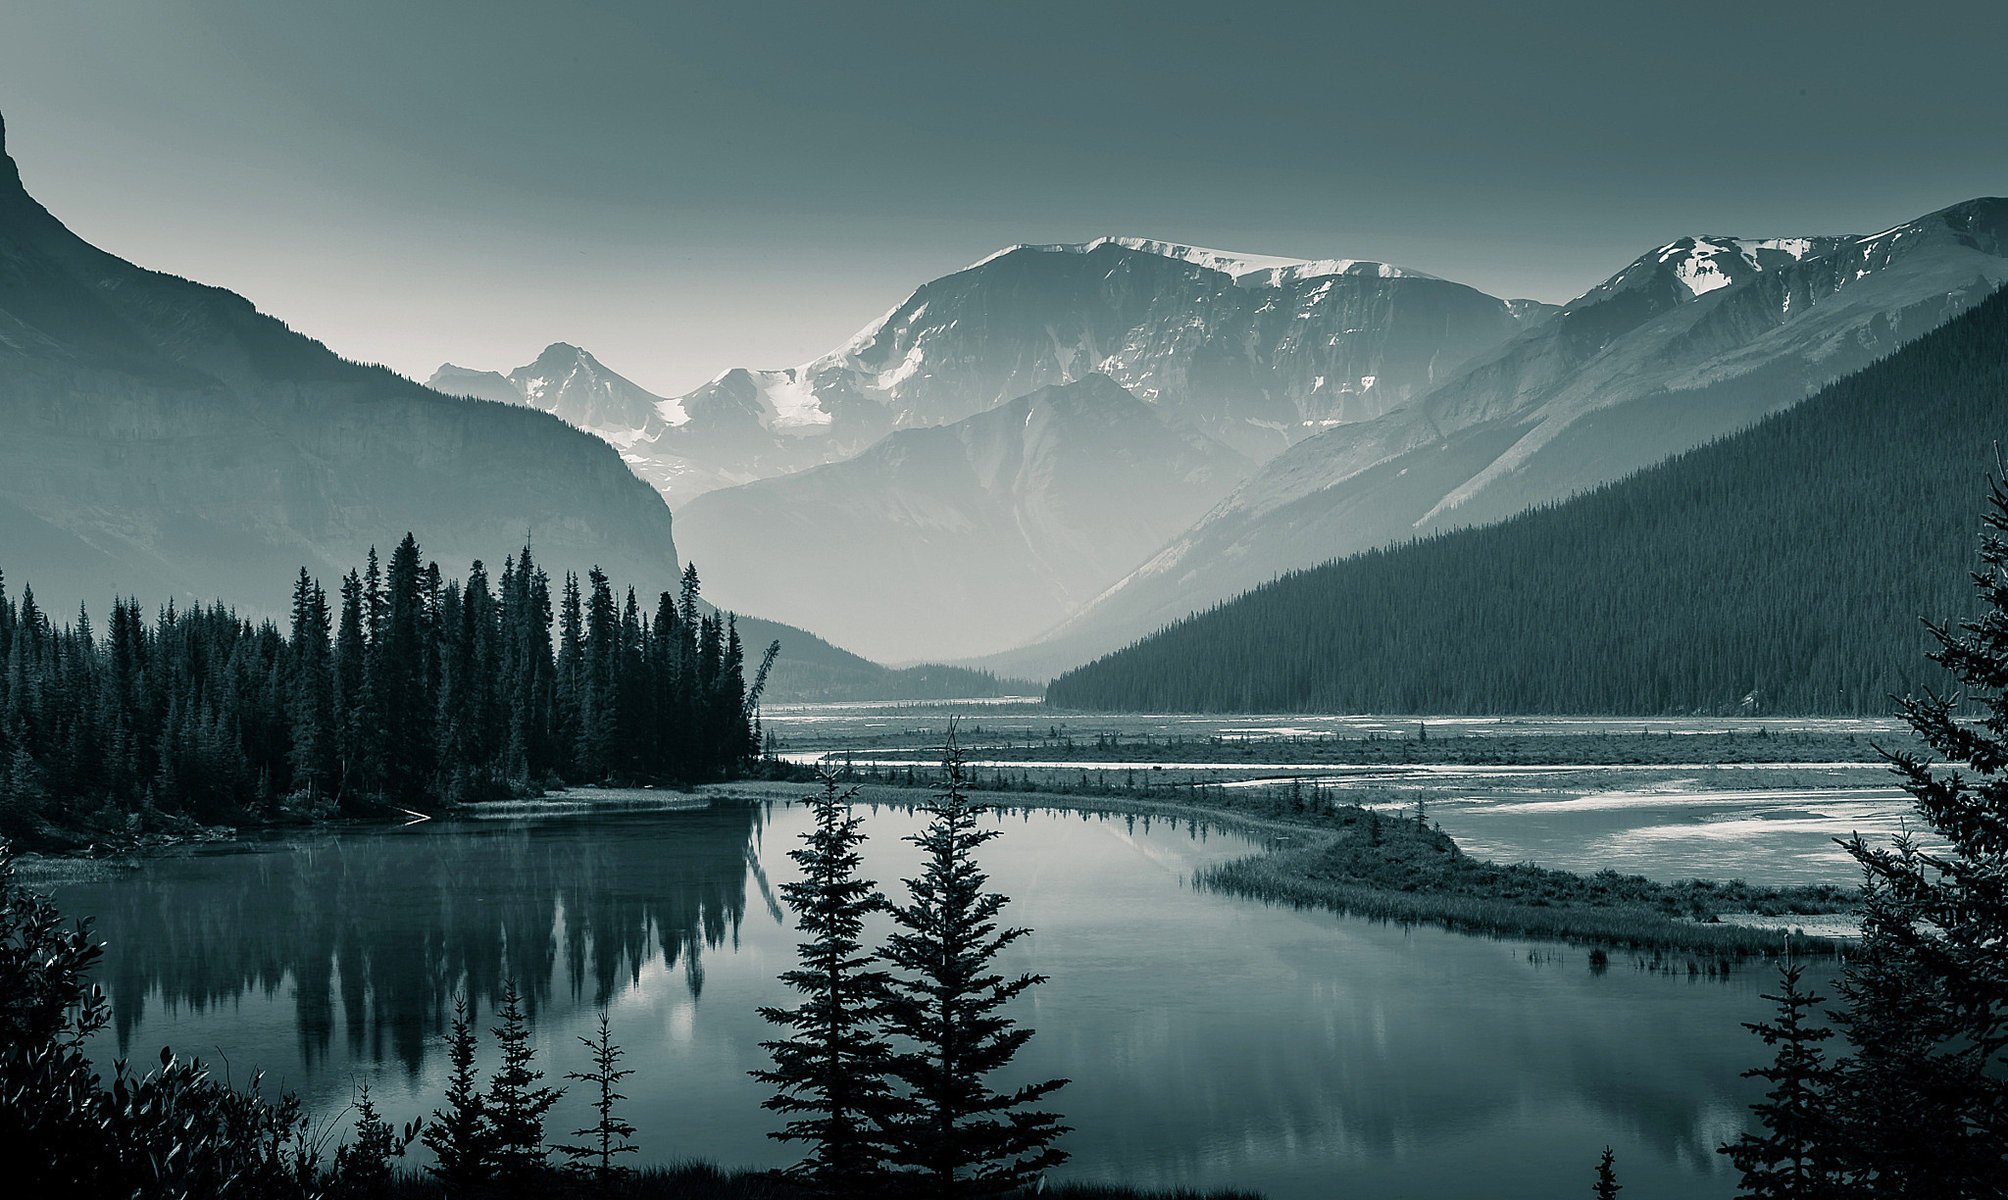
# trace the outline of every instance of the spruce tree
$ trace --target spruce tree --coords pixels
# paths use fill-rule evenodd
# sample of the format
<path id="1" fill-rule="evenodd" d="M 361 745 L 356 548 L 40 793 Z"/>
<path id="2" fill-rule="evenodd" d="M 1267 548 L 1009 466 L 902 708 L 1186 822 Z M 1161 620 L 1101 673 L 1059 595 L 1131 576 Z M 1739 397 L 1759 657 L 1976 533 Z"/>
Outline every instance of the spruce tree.
<path id="1" fill-rule="evenodd" d="M 493 1177 L 496 1165 L 495 1137 L 478 1084 L 475 1066 L 477 1043 L 468 999 L 463 995 L 455 998 L 453 1019 L 447 1041 L 450 1072 L 444 1112 L 435 1109 L 421 1136 L 437 1161 L 428 1168 L 449 1196 L 472 1196 Z"/>
<path id="2" fill-rule="evenodd" d="M 1867 1195 L 1955 1200 L 2008 1195 L 2008 733 L 2008 489 L 1991 480 L 1980 550 L 1981 569 L 1972 575 L 1983 612 L 1954 629 L 1926 624 L 1938 644 L 1930 657 L 1964 685 L 1964 695 L 1915 694 L 1900 701 L 1901 713 L 1929 753 L 1901 749 L 1884 753 L 1941 849 L 1926 849 L 1907 834 L 1889 848 L 1869 846 L 1858 834 L 1846 846 L 1865 874 L 1862 943 L 1845 973 L 1838 1021 L 1853 1050 L 1839 1065 L 1834 1112 L 1845 1121 L 1836 1151 L 1845 1154 L 1850 1184 Z M 1978 710 L 1978 721 L 1961 717 L 1962 703 Z"/>
<path id="3" fill-rule="evenodd" d="M 594 1125 L 573 1131 L 573 1136 L 585 1141 L 557 1147 L 575 1169 L 593 1178 L 602 1187 L 629 1170 L 616 1160 L 619 1154 L 639 1152 L 631 1142 L 636 1127 L 615 1113 L 617 1105 L 628 1097 L 616 1090 L 621 1081 L 634 1073 L 619 1066 L 624 1051 L 611 1040 L 609 1012 L 601 1009 L 596 1037 L 578 1037 L 591 1055 L 592 1069 L 585 1072 L 568 1072 L 566 1078 L 590 1085 L 594 1089 L 593 1107 L 597 1118 Z"/>
<path id="4" fill-rule="evenodd" d="M 1765 1133 L 1746 1133 L 1719 1148 L 1741 1174 L 1740 1196 L 1770 1200 L 1836 1200 L 1840 1195 L 1831 1119 L 1833 1072 L 1819 1044 L 1833 1036 L 1832 1030 L 1814 1023 L 1814 1011 L 1826 998 L 1801 989 L 1802 966 L 1792 962 L 1781 967 L 1779 992 L 1762 997 L 1778 1006 L 1773 1021 L 1744 1025 L 1775 1051 L 1772 1065 L 1744 1071 L 1744 1077 L 1761 1079 L 1772 1085 L 1763 1100 L 1751 1109 Z"/>
<path id="5" fill-rule="evenodd" d="M 985 890 L 989 880 L 973 855 L 1000 831 L 978 827 L 987 808 L 969 800 L 965 761 L 951 725 L 945 750 L 943 788 L 923 809 L 931 818 L 923 833 L 908 839 L 923 852 L 923 872 L 905 882 L 909 900 L 891 910 L 895 928 L 882 955 L 891 968 L 883 1009 L 885 1029 L 895 1043 L 890 1072 L 900 1092 L 880 1117 L 887 1161 L 899 1182 L 929 1196 L 946 1198 L 1005 1194 L 1025 1187 L 1068 1156 L 1051 1144 L 1068 1129 L 1054 1113 L 1030 1108 L 1068 1082 L 1050 1079 L 1001 1093 L 992 1089 L 988 1077 L 1008 1064 L 1034 1033 L 1002 1012 L 1010 1001 L 1046 979 L 1030 973 L 1008 978 L 993 969 L 999 953 L 1031 932 L 1026 928 L 1000 926 L 998 918 L 1008 898 Z"/>
<path id="6" fill-rule="evenodd" d="M 546 1168 L 547 1152 L 544 1142 L 544 1121 L 563 1090 L 540 1085 L 544 1073 L 532 1065 L 536 1054 L 516 984 L 505 983 L 497 1012 L 501 1024 L 491 1029 L 498 1042 L 501 1061 L 491 1079 L 483 1110 L 491 1126 L 495 1160 L 500 1175 L 515 1182 L 532 1178 Z"/>
<path id="7" fill-rule="evenodd" d="M 1614 1164 L 1614 1153 L 1611 1147 L 1605 1146 L 1598 1165 L 1592 1194 L 1595 1200 L 1616 1200 L 1617 1194 L 1624 1188 L 1617 1180 Z"/>
<path id="8" fill-rule="evenodd" d="M 394 1172 L 393 1160 L 403 1157 L 420 1130 L 417 1122 L 408 1123 L 401 1132 L 381 1115 L 374 1102 L 368 1084 L 365 1080 L 360 1087 L 355 1107 L 354 1142 L 338 1147 L 335 1156 L 332 1191 L 335 1196 L 357 1200 L 381 1200 L 389 1195 Z"/>
<path id="9" fill-rule="evenodd" d="M 882 1183 L 873 1117 L 886 1109 L 890 1049 L 876 1027 L 887 979 L 862 942 L 866 917 L 887 907 L 874 882 L 860 877 L 862 820 L 850 807 L 857 789 L 840 790 L 835 774 L 823 770 L 820 791 L 812 799 L 812 825 L 790 855 L 803 875 L 780 890 L 805 939 L 797 945 L 798 964 L 779 978 L 801 998 L 792 1008 L 763 1007 L 758 1012 L 787 1035 L 761 1045 L 773 1057 L 773 1068 L 752 1072 L 755 1078 L 777 1089 L 763 1106 L 789 1118 L 773 1139 L 807 1144 L 810 1152 L 786 1173 L 817 1195 L 836 1197 L 866 1196 Z"/>

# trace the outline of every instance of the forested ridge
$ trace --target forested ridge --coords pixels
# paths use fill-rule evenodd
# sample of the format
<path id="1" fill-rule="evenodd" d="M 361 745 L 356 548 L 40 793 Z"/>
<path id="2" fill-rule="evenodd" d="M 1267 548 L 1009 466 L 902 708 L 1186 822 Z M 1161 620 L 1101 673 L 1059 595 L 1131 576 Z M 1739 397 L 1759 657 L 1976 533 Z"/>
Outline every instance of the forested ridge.
<path id="1" fill-rule="evenodd" d="M 686 567 L 679 593 L 663 592 L 649 613 L 596 568 L 582 581 L 568 572 L 557 595 L 526 544 L 493 582 L 478 560 L 460 580 L 445 580 L 408 533 L 383 565 L 373 549 L 364 568 L 347 573 L 333 597 L 303 569 L 295 581 L 289 630 L 241 618 L 221 604 L 179 612 L 169 603 L 149 621 L 134 598 L 114 602 L 101 629 L 86 609 L 61 626 L 39 609 L 29 586 L 14 600 L 0 576 L 0 836 L 37 839 L 53 826 L 146 827 L 157 817 L 223 822 L 281 813 L 358 813 L 516 794 L 553 784 L 605 781 L 692 781 L 732 774 L 757 754 L 757 681 L 748 689 L 736 621 L 701 606 L 698 573 Z"/>
<path id="2" fill-rule="evenodd" d="M 1918 618 L 1954 619 L 1970 606 L 1967 569 L 1979 534 L 1971 512 L 2008 424 L 2008 293 L 1998 293 L 1942 328 L 1759 424 L 1611 484 L 1495 525 L 1448 532 L 1290 574 L 1055 679 L 1047 691 L 1051 704 L 1084 709 L 1525 713 L 1886 713 L 1892 696 L 1941 679 L 1918 664 L 1929 643 Z"/>

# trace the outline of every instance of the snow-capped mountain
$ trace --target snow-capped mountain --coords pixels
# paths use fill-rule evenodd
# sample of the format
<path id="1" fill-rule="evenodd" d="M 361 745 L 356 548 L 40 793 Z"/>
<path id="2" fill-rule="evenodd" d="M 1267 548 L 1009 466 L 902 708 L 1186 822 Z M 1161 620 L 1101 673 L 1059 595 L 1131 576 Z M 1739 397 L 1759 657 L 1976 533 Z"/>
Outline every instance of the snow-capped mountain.
<path id="1" fill-rule="evenodd" d="M 701 496 L 678 509 L 678 539 L 693 562 L 730 561 L 734 568 L 713 586 L 719 602 L 786 620 L 812 620 L 818 632 L 867 655 L 897 661 L 993 651 L 1020 643 L 1073 611 L 1198 517 L 1254 466 L 1218 441 L 1168 425 L 1156 410 L 1105 376 L 1091 375 L 1071 384 L 1044 388 L 950 425 L 895 431 L 853 459 Z"/>
<path id="2" fill-rule="evenodd" d="M 675 404 L 651 393 L 601 364 L 590 352 L 559 341 L 548 346 L 533 362 L 504 374 L 443 364 L 427 382 L 427 386 L 444 392 L 524 405 L 554 415 L 574 427 L 596 433 L 619 447 L 656 434 L 682 417 Z"/>
<path id="3" fill-rule="evenodd" d="M 1076 663 L 1286 571 L 1442 528 L 1493 520 L 1623 475 L 1797 402 L 1822 383 L 1865 365 L 1976 303 L 2008 278 L 2008 200 L 1979 198 L 1871 235 L 1752 240 L 1713 236 L 1684 238 L 1658 246 L 1539 325 L 1485 354 L 1405 408 L 1308 438 L 1272 460 L 1203 519 L 1035 648 L 999 660 L 1005 668 L 1037 674 Z"/>
<path id="4" fill-rule="evenodd" d="M 1457 283 L 1376 262 L 1258 257 L 1134 238 L 1104 238 L 1080 244 L 1014 246 L 922 287 L 842 346 L 805 365 L 775 370 L 732 369 L 674 401 L 640 395 L 608 412 L 554 402 L 537 404 L 616 443 L 634 470 L 678 503 L 703 492 L 848 458 L 896 430 L 953 423 L 1041 388 L 1106 374 L 1168 420 L 1261 461 L 1326 428 L 1386 413 L 1447 378 L 1457 366 L 1547 317 L 1552 306 L 1496 298 Z M 527 400 L 531 380 L 570 378 L 571 367 L 541 361 L 506 377 L 443 367 L 435 386 L 503 399 L 497 379 Z M 611 374 L 588 358 L 582 377 L 603 381 Z"/>

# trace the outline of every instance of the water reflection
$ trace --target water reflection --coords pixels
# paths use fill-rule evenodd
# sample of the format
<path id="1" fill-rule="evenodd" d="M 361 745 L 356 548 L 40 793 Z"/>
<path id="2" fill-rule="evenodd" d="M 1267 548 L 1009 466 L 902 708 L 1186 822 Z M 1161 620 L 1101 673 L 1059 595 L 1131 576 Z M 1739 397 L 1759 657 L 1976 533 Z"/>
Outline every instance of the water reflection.
<path id="1" fill-rule="evenodd" d="M 1193 890 L 1193 871 L 1260 847 L 1243 835 L 1184 822 L 1021 810 L 997 816 L 1008 832 L 984 853 L 996 887 L 1015 898 L 1007 917 L 1036 929 L 1001 967 L 1051 976 L 1015 1013 L 1039 1031 L 1012 1070 L 1017 1079 L 1068 1077 L 1069 1178 L 1150 1185 L 1254 1188 L 1280 1200 L 1331 1196 L 1543 1198 L 1577 1193 L 1603 1144 L 1616 1146 L 1630 1200 L 1729 1196 L 1734 1183 L 1712 1148 L 1738 1126 L 1755 1089 L 1737 1075 L 1759 1052 L 1739 1023 L 1763 1014 L 1761 969 L 1720 981 L 1653 974 L 1622 954 L 1599 976 L 1581 951 L 1378 925 Z M 705 810 L 532 818 L 290 838 L 245 852 L 160 860 L 135 873 L 59 888 L 66 909 L 99 917 L 119 1047 L 143 1058 L 161 1043 L 271 1071 L 275 1085 L 298 1088 L 318 1113 L 337 1114 L 362 1075 L 395 1121 L 422 1115 L 437 1104 L 444 1074 L 439 1037 L 452 995 L 465 984 L 480 998 L 514 975 L 534 1003 L 540 1061 L 556 1074 L 580 1066 L 577 1043 L 605 1002 L 637 1073 L 624 1087 L 646 1157 L 779 1166 L 788 1154 L 765 1136 L 764 1090 L 745 1074 L 764 1062 L 758 1005 L 775 1003 L 797 939 L 774 895 L 796 872 L 786 854 L 808 822 L 801 806 L 724 803 Z M 865 870 L 891 887 L 918 869 L 918 814 L 890 805 L 869 811 Z M 590 1120 L 580 1096 L 565 1097 L 551 1127 L 574 1129 Z"/>
<path id="2" fill-rule="evenodd" d="M 682 972 L 693 997 L 703 992 L 705 951 L 738 942 L 764 811 L 750 804 L 678 814 L 676 838 L 622 836 L 660 829 L 661 815 L 636 813 L 581 820 L 469 822 L 448 836 L 422 828 L 289 839 L 282 847 L 199 857 L 64 891 L 66 904 L 96 916 L 98 933 L 111 947 L 104 972 L 120 1054 L 127 1053 L 151 1003 L 203 1012 L 255 993 L 274 998 L 290 991 L 302 1060 L 311 1067 L 327 1054 L 337 1026 L 372 1059 L 395 1058 L 415 1073 L 444 1026 L 452 997 L 464 987 L 478 1002 L 516 978 L 533 1013 L 561 986 L 572 1001 L 603 1005 L 654 961 Z"/>

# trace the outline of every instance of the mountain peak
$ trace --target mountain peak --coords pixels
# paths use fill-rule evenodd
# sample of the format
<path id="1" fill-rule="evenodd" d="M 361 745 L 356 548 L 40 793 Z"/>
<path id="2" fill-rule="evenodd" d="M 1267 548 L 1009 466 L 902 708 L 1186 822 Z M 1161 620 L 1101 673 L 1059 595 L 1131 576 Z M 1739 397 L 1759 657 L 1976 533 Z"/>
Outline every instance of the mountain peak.
<path id="1" fill-rule="evenodd" d="M 1275 286 L 1307 279 L 1339 275 L 1366 275 L 1385 279 L 1400 278 L 1437 279 L 1424 273 L 1376 261 L 1345 258 L 1310 259 L 1232 252 L 1161 240 L 1132 236 L 1106 235 L 1083 243 L 1017 244 L 987 256 L 967 269 L 980 267 L 1011 254 L 1023 252 L 1086 255 L 1110 247 L 1158 256 L 1225 273 L 1243 286 Z"/>
<path id="2" fill-rule="evenodd" d="M 22 187 L 17 164 L 13 160 L 7 150 L 4 114 L 0 114 L 0 188 L 9 188 L 18 189 Z"/>

